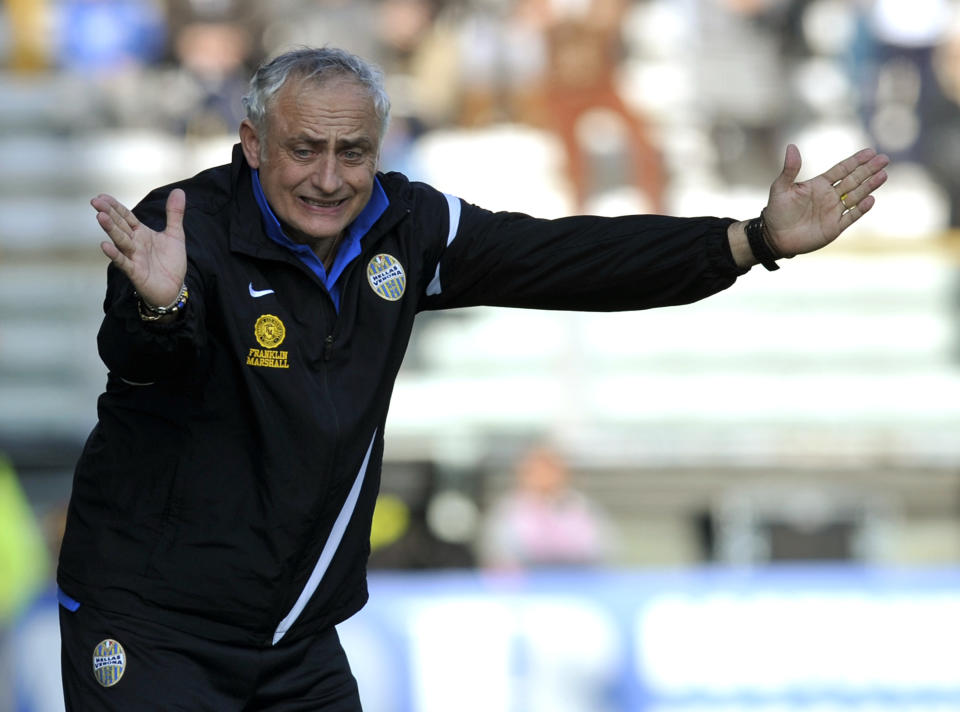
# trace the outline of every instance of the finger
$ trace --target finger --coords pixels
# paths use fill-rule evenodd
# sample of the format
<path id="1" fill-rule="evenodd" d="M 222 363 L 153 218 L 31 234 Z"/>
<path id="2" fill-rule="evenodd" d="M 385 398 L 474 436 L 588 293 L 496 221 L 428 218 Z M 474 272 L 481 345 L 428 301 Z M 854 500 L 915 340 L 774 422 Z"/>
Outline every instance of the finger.
<path id="1" fill-rule="evenodd" d="M 133 239 L 134 230 L 118 211 L 113 207 L 109 201 L 97 201 L 96 199 L 91 202 L 98 211 L 96 218 L 102 229 L 115 241 L 124 241 Z"/>
<path id="2" fill-rule="evenodd" d="M 883 169 L 889 164 L 889 158 L 885 155 L 881 154 L 875 156 L 868 162 L 857 167 L 852 173 L 837 184 L 837 188 L 847 192 L 852 192 L 860 188 L 873 186 L 870 190 L 874 190 L 886 180 L 886 174 Z M 884 177 L 879 183 L 874 184 L 874 179 L 879 175 Z"/>
<path id="3" fill-rule="evenodd" d="M 119 203 L 117 200 L 108 194 L 101 193 L 90 200 L 90 204 L 97 210 L 101 212 L 108 212 L 111 205 Z"/>
<path id="4" fill-rule="evenodd" d="M 871 195 L 864 198 L 842 214 L 840 218 L 840 231 L 841 233 L 862 217 L 875 205 L 875 197 Z"/>
<path id="5" fill-rule="evenodd" d="M 108 211 L 102 211 L 97 213 L 96 220 L 103 230 L 114 242 L 132 239 L 132 235 L 129 226 L 123 221 L 118 219 L 116 213 Z"/>
<path id="6" fill-rule="evenodd" d="M 96 217 L 97 221 L 100 226 L 110 239 L 117 249 L 126 255 L 132 254 L 136 246 L 135 241 L 128 225 L 123 221 L 117 222 L 118 216 L 114 213 L 99 212 Z"/>
<path id="7" fill-rule="evenodd" d="M 103 253 L 112 261 L 116 261 L 123 256 L 113 242 L 107 241 L 100 242 L 100 247 Z"/>
<path id="8" fill-rule="evenodd" d="M 844 160 L 836 164 L 822 175 L 833 185 L 836 186 L 843 180 L 855 172 L 858 167 L 869 162 L 877 155 L 874 149 L 870 148 L 866 148 L 861 150 Z"/>
<path id="9" fill-rule="evenodd" d="M 129 277 L 131 274 L 133 264 L 111 241 L 104 241 L 99 244 L 102 252 L 120 269 Z"/>
<path id="10" fill-rule="evenodd" d="M 108 194 L 100 194 L 90 202 L 92 205 L 101 212 L 105 212 L 113 216 L 118 223 L 123 222 L 133 231 L 137 229 L 141 224 L 134 214 L 121 203 L 112 196 Z"/>
<path id="11" fill-rule="evenodd" d="M 854 207 L 880 187 L 887 181 L 888 175 L 883 168 L 889 163 L 889 159 L 883 155 L 878 155 L 868 163 L 857 168 L 852 174 L 835 185 L 835 189 L 839 194 L 838 198 L 842 211 L 848 211 Z"/>
<path id="12" fill-rule="evenodd" d="M 781 192 L 785 191 L 791 187 L 799 174 L 802 164 L 802 159 L 798 148 L 795 144 L 790 144 L 786 147 L 783 169 L 772 185 L 771 192 Z"/>
<path id="13" fill-rule="evenodd" d="M 112 204 L 113 210 L 124 220 L 131 230 L 136 230 L 141 224 L 134 214 L 125 206 L 121 203 L 113 199 Z"/>
<path id="14" fill-rule="evenodd" d="M 183 220 L 186 204 L 185 192 L 181 189 L 173 189 L 169 195 L 166 204 L 166 225 L 165 232 L 183 234 Z"/>

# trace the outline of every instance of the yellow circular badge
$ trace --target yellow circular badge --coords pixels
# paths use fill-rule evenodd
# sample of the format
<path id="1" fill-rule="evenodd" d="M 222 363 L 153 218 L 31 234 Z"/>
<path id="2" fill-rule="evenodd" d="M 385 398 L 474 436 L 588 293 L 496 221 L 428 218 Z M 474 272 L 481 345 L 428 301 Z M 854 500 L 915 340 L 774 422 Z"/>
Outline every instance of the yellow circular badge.
<path id="1" fill-rule="evenodd" d="M 403 267 L 395 257 L 387 254 L 378 254 L 368 263 L 367 272 L 368 281 L 371 287 L 377 295 L 389 301 L 397 301 L 404 295 L 406 279 Z"/>
<path id="2" fill-rule="evenodd" d="M 95 646 L 93 654 L 93 673 L 98 683 L 104 687 L 111 687 L 119 682 L 125 670 L 127 660 L 124 648 L 120 643 L 112 639 L 105 639 Z"/>
<path id="3" fill-rule="evenodd" d="M 276 316 L 269 314 L 264 314 L 257 319 L 254 330 L 256 339 L 260 345 L 267 349 L 271 349 L 275 348 L 281 344 L 285 337 L 285 327 L 282 321 Z"/>

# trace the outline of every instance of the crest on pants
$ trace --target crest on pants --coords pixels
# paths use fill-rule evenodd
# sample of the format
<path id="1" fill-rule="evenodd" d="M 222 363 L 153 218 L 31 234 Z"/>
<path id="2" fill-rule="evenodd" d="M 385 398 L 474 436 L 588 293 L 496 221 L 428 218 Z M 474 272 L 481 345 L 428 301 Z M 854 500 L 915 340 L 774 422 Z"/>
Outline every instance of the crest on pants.
<path id="1" fill-rule="evenodd" d="M 111 687 L 119 682 L 126 668 L 126 654 L 122 645 L 114 639 L 105 639 L 96 645 L 93 652 L 93 673 L 98 683 L 104 687 Z"/>

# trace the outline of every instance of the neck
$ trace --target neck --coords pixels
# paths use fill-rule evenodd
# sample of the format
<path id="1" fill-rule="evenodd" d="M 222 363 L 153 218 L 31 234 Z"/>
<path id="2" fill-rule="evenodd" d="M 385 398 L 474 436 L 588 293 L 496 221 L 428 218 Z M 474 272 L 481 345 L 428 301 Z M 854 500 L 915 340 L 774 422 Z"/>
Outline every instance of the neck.
<path id="1" fill-rule="evenodd" d="M 298 243 L 307 245 L 321 261 L 328 272 L 331 268 L 336 255 L 337 249 L 343 237 L 342 233 L 334 237 L 318 238 L 313 238 L 298 231 L 281 221 L 281 226 L 285 234 L 292 240 Z"/>
<path id="2" fill-rule="evenodd" d="M 327 273 L 331 268 L 342 236 L 338 236 L 334 238 L 328 238 L 321 240 L 315 240 L 309 244 L 312 250 L 322 262 Z"/>

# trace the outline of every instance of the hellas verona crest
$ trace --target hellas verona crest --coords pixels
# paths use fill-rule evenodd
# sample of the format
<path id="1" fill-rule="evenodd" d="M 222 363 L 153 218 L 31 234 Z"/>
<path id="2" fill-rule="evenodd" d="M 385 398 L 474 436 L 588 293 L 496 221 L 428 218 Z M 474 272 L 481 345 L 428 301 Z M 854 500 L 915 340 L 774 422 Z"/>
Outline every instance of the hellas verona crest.
<path id="1" fill-rule="evenodd" d="M 367 267 L 367 276 L 369 284 L 377 295 L 389 301 L 398 301 L 403 295 L 405 290 L 406 278 L 402 265 L 396 258 L 388 254 L 381 253 L 371 259 Z"/>
<path id="2" fill-rule="evenodd" d="M 96 645 L 93 652 L 93 673 L 98 683 L 104 687 L 110 687 L 117 684 L 122 677 L 126 668 L 127 659 L 124 649 L 120 643 L 113 639 L 105 639 Z"/>

